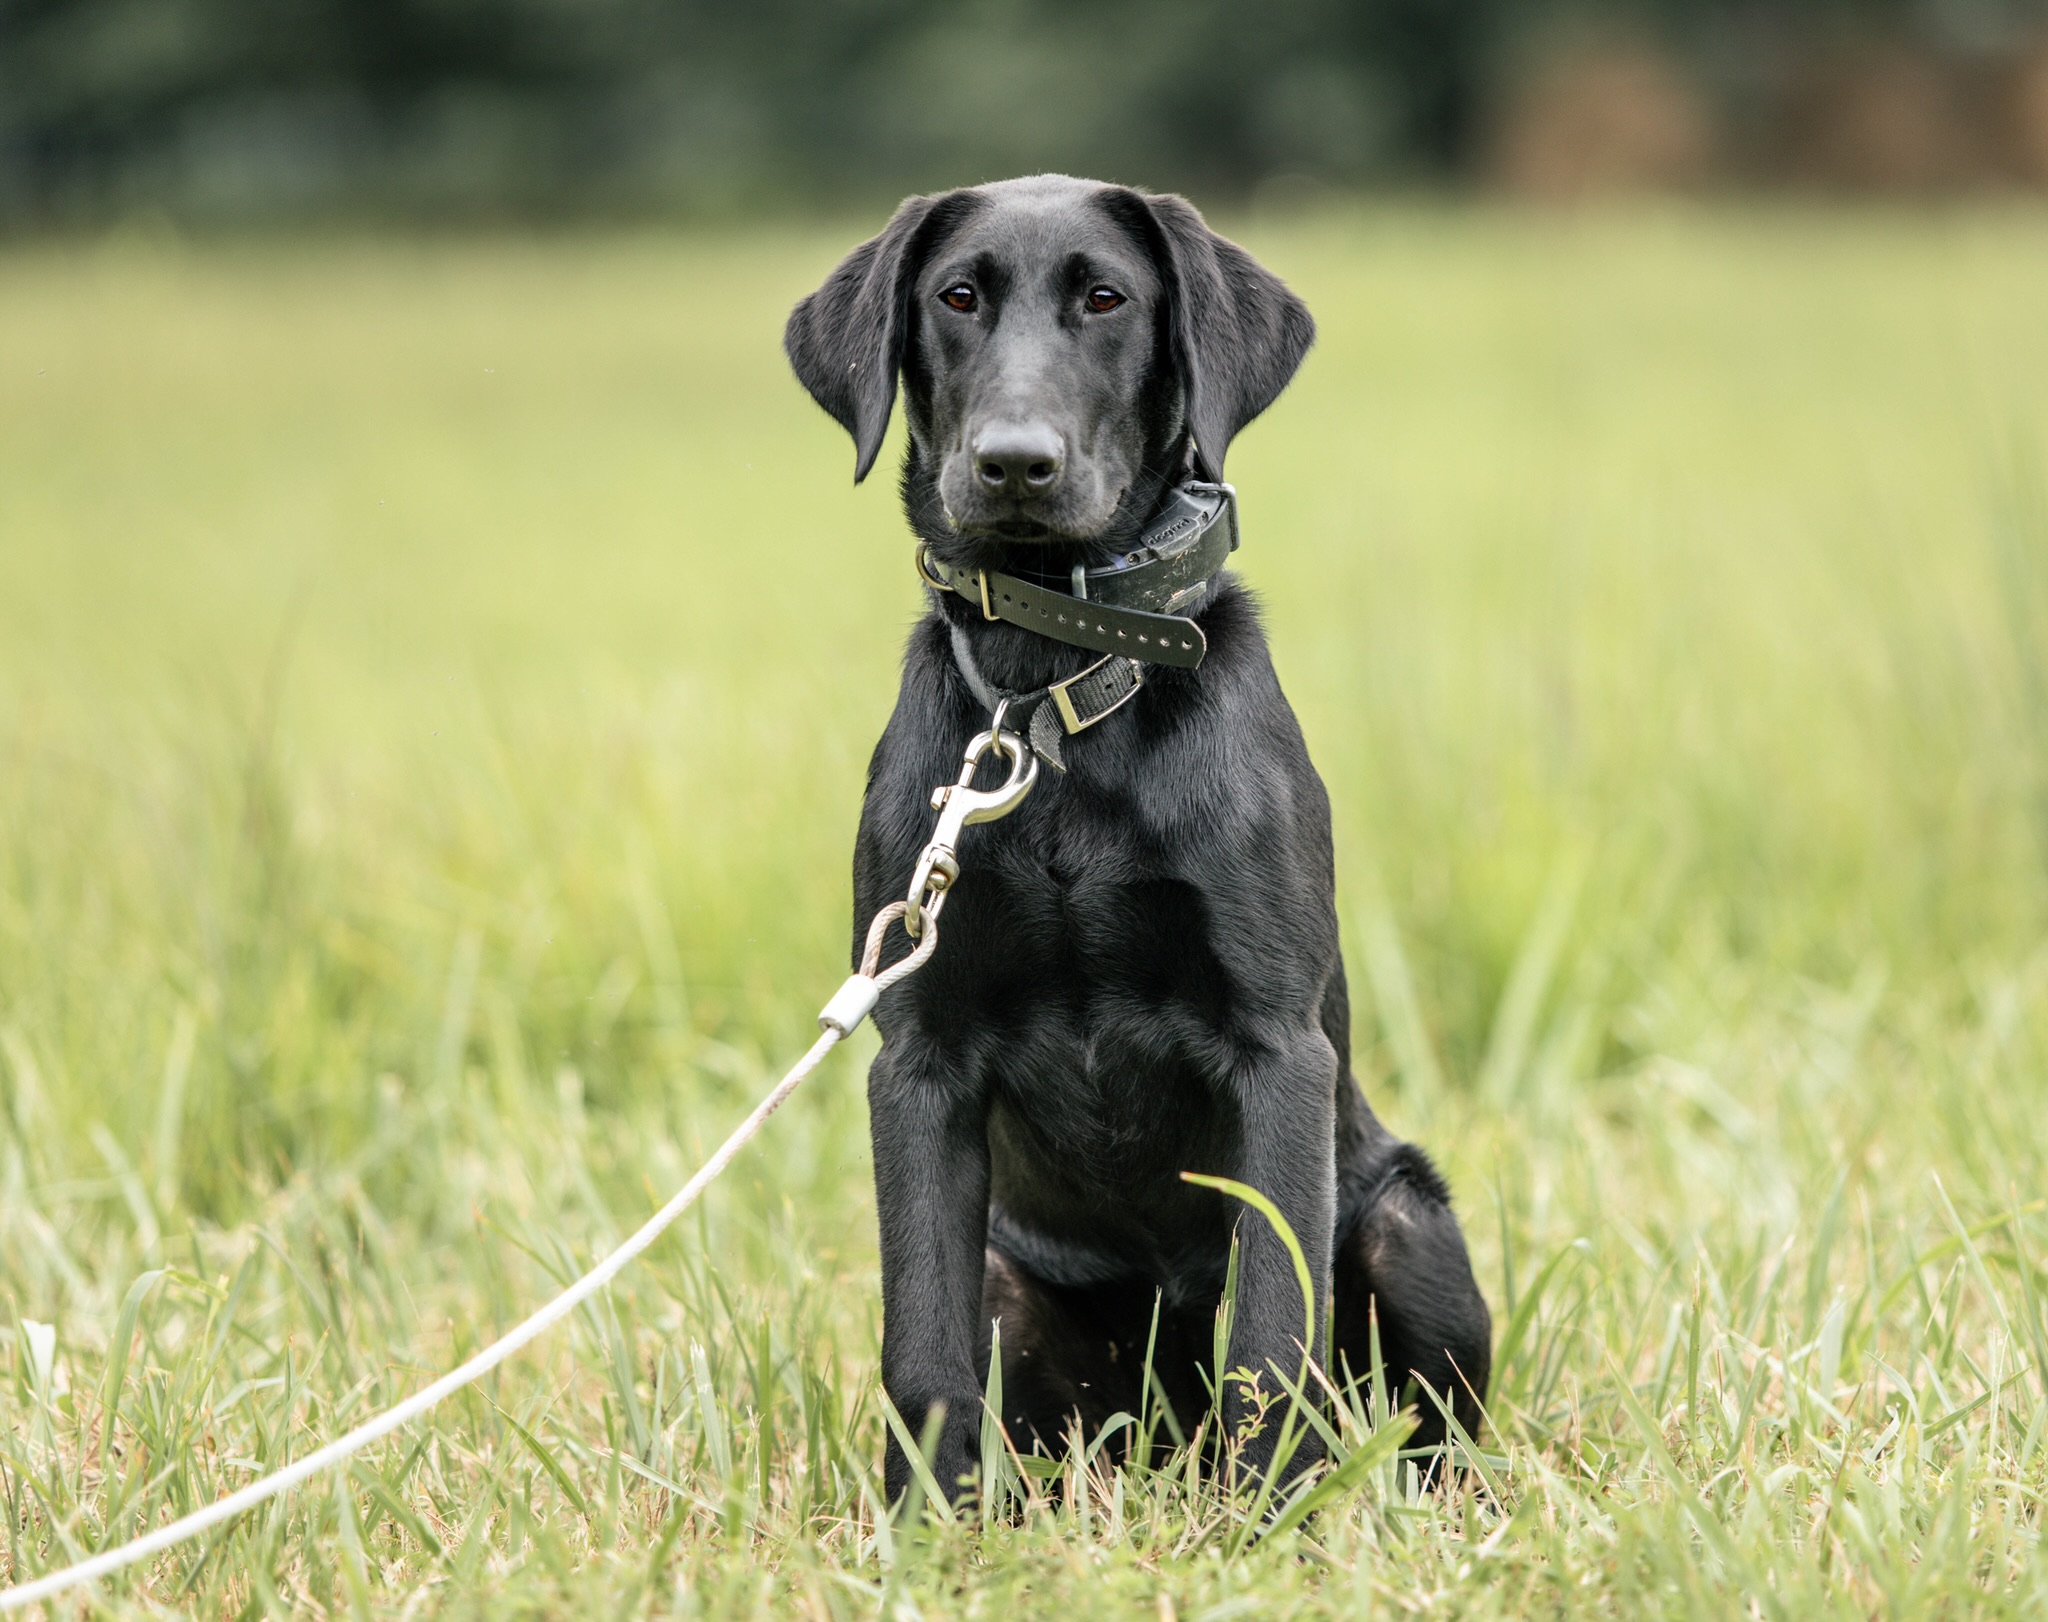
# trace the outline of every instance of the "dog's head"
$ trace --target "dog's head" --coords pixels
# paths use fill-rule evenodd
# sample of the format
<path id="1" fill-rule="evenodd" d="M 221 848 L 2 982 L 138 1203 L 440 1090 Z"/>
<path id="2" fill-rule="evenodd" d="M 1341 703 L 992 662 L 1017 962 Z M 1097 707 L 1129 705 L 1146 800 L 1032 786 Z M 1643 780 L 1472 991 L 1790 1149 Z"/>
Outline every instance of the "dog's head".
<path id="1" fill-rule="evenodd" d="M 790 316 L 784 344 L 799 380 L 856 441 L 856 481 L 874 465 L 902 375 L 910 435 L 904 491 L 914 526 L 933 543 L 1041 541 L 1112 546 L 1136 533 L 1190 457 L 1201 476 L 1220 480 L 1229 442 L 1285 388 L 1314 337 L 1313 323 L 1302 301 L 1240 248 L 1211 231 L 1186 200 L 1061 176 L 1041 176 L 906 200 L 881 234 L 857 247 Z"/>

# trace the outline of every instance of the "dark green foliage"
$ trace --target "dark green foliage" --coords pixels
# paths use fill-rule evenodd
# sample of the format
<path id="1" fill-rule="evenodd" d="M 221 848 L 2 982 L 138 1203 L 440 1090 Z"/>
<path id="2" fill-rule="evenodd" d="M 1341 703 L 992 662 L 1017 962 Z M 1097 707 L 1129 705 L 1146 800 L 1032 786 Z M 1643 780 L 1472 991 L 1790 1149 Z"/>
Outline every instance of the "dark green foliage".
<path id="1" fill-rule="evenodd" d="M 1226 195 L 1276 177 L 1342 185 L 1467 173 L 1481 150 L 1492 98 L 1530 37 L 1594 25 L 1662 37 L 1723 78 L 1731 56 L 1765 66 L 1787 37 L 1849 27 L 1955 32 L 1957 10 L 1885 0 L 1808 0 L 1770 6 L 1726 0 L 1615 0 L 1597 6 L 1476 0 L 1144 0 L 1087 4 L 1074 0 L 769 0 L 738 6 L 695 0 L 0 0 L 0 221 L 97 217 L 145 206 L 212 218 L 345 211 L 436 217 L 494 212 L 732 211 L 830 201 L 866 206 L 907 190 L 1051 168 Z M 1987 0 L 1962 21 L 1980 34 L 2032 0 Z"/>

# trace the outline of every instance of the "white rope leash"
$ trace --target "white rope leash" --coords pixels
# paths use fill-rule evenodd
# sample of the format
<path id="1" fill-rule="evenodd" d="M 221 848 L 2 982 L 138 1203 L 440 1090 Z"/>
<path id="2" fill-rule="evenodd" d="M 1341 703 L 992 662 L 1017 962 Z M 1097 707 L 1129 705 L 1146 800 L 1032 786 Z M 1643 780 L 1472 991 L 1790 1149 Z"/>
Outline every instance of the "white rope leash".
<path id="1" fill-rule="evenodd" d="M 860 972 L 848 978 L 819 1017 L 824 1033 L 673 1198 L 594 1268 L 496 1342 L 406 1400 L 302 1458 L 217 1501 L 117 1547 L 30 1582 L 0 1591 L 0 1612 L 12 1611 L 132 1565 L 278 1496 L 401 1427 L 507 1360 L 595 1294 L 655 1241 L 725 1169 L 774 1112 L 873 1008 L 880 993 L 923 966 L 938 945 L 935 920 L 929 920 L 915 952 L 877 976 L 881 941 L 888 924 L 906 913 L 905 903 L 897 901 L 877 915 L 870 928 Z"/>

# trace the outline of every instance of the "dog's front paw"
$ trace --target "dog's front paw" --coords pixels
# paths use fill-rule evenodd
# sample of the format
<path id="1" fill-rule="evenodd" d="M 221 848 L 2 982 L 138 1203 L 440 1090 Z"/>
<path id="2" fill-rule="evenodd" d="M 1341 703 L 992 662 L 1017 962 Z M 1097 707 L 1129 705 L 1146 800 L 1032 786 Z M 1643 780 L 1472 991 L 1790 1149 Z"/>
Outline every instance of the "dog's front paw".
<path id="1" fill-rule="evenodd" d="M 978 1499 L 979 1435 L 980 1397 L 978 1393 L 955 1402 L 934 1403 L 914 1434 L 927 1434 L 931 1414 L 944 1410 L 928 1462 L 930 1480 L 949 1504 L 971 1503 Z M 928 1510 L 931 1493 L 920 1470 L 902 1447 L 892 1428 L 885 1457 L 885 1487 L 891 1507 L 902 1505 L 907 1495 Z"/>
<path id="2" fill-rule="evenodd" d="M 1295 1402 L 1271 1377 L 1261 1381 L 1240 1368 L 1226 1383 L 1225 1433 L 1231 1439 L 1236 1478 L 1247 1486 L 1271 1475 L 1276 1498 L 1293 1485 L 1302 1473 L 1322 1458 L 1322 1443 L 1306 1417 L 1295 1410 Z"/>

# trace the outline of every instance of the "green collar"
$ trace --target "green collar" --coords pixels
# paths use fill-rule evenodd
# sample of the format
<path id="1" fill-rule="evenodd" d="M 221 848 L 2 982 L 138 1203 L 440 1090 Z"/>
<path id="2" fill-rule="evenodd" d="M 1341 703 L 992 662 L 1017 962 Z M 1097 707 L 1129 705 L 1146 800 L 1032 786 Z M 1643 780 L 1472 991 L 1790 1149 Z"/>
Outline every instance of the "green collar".
<path id="1" fill-rule="evenodd" d="M 1214 577 L 1238 543 L 1235 492 L 1231 485 L 1189 481 L 1171 490 L 1161 511 L 1131 551 L 1101 569 L 1076 568 L 1064 580 L 945 564 L 921 542 L 915 555 L 920 578 L 935 590 L 950 591 L 979 604 L 986 619 L 1007 621 L 1069 645 L 1143 662 L 1195 669 L 1206 655 L 1206 638 L 1189 613 L 1203 603 Z"/>

